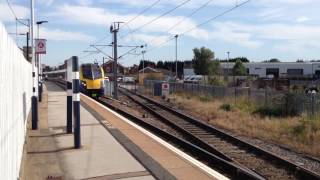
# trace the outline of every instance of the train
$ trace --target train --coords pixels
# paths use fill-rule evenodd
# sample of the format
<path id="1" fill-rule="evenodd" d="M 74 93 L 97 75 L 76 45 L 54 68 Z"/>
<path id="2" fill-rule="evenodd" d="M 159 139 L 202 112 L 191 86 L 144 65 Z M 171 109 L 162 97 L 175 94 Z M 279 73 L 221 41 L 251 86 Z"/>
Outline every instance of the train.
<path id="1" fill-rule="evenodd" d="M 84 64 L 81 64 L 79 69 L 80 89 L 81 93 L 85 94 L 91 97 L 96 98 L 103 96 L 104 96 L 104 72 L 102 67 L 97 64 L 93 63 L 88 63 Z M 44 72 L 45 79 L 54 81 L 63 82 L 61 81 L 66 82 L 67 80 L 67 71 L 66 69 L 62 69 L 60 70 L 52 71 L 48 72 Z"/>
<path id="2" fill-rule="evenodd" d="M 79 73 L 80 79 L 80 91 L 85 94 L 87 95 L 95 98 L 100 97 L 104 95 L 104 72 L 102 67 L 97 64 L 88 63 L 86 64 L 82 64 L 80 67 Z"/>

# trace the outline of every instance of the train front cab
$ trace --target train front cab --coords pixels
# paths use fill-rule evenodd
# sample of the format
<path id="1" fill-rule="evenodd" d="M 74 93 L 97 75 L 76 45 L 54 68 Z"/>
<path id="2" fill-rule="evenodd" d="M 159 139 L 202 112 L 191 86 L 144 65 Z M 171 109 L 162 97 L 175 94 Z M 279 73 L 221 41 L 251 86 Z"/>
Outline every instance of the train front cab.
<path id="1" fill-rule="evenodd" d="M 91 97 L 97 98 L 103 96 L 104 94 L 104 74 L 103 69 L 99 66 L 95 64 L 82 64 L 80 68 L 80 82 L 81 80 L 80 87 L 80 91 L 85 94 Z"/>

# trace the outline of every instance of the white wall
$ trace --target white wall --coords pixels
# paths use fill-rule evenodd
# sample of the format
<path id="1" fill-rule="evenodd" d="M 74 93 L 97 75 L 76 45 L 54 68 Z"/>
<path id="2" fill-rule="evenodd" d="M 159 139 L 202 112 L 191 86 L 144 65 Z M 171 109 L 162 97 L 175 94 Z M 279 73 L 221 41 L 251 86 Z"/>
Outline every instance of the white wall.
<path id="1" fill-rule="evenodd" d="M 0 21 L 0 179 L 11 180 L 16 180 L 19 176 L 20 167 L 24 141 L 25 141 L 27 117 L 30 111 L 31 106 L 32 84 L 32 67 L 30 63 L 25 60 L 23 54 L 14 41 L 7 33 L 2 23 Z"/>

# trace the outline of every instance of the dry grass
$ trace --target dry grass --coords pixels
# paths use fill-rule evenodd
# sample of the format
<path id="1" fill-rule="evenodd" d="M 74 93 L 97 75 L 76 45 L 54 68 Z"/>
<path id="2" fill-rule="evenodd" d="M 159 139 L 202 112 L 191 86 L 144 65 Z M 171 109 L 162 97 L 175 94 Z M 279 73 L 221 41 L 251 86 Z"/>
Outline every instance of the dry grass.
<path id="1" fill-rule="evenodd" d="M 256 107 L 256 105 L 245 100 L 237 100 L 237 105 L 232 105 L 233 107 L 231 111 L 226 111 L 220 108 L 222 104 L 231 104 L 235 101 L 231 99 L 219 100 L 208 97 L 194 96 L 183 94 L 176 94 L 169 97 L 171 102 L 177 105 L 181 108 L 189 112 L 194 116 L 211 123 L 222 128 L 227 129 L 242 135 L 266 140 L 289 147 L 293 150 L 310 154 L 315 156 L 320 157 L 320 119 L 310 120 L 306 120 L 305 116 L 280 118 L 274 117 L 262 117 L 252 113 Z"/>

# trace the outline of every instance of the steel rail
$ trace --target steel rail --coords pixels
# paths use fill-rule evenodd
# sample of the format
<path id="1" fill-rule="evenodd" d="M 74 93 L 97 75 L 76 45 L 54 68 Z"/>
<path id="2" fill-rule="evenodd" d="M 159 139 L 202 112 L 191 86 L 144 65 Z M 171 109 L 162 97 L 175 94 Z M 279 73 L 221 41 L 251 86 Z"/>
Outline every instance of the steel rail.
<path id="1" fill-rule="evenodd" d="M 150 98 L 123 88 L 121 88 L 126 90 L 126 91 L 138 96 L 143 99 L 167 111 L 168 111 L 185 120 L 192 124 L 194 124 L 208 131 L 214 132 L 214 133 L 232 143 L 232 144 L 246 148 L 250 152 L 257 155 L 258 156 L 263 156 L 268 158 L 289 169 L 289 170 L 294 172 L 299 178 L 316 179 L 320 179 L 320 175 L 290 161 L 279 156 L 278 155 L 271 152 L 263 149 L 252 144 L 244 141 L 217 128 L 212 126 L 213 125 L 206 124 L 197 119 L 178 110 L 173 109 L 173 108 L 158 102 Z M 151 112 L 149 107 L 148 111 L 149 110 Z"/>
<path id="2" fill-rule="evenodd" d="M 264 179 L 264 178 L 238 165 L 228 161 L 209 152 L 204 149 L 176 136 L 161 129 L 147 122 L 142 118 L 136 116 L 128 112 L 120 107 L 113 105 L 107 101 L 103 98 L 99 98 L 98 102 L 115 111 L 126 117 L 130 120 L 145 128 L 161 137 L 166 140 L 171 142 L 179 146 L 179 148 L 188 153 L 192 155 L 197 157 L 198 160 L 205 162 L 210 167 L 218 170 L 224 174 L 226 174 L 233 179 Z"/>

